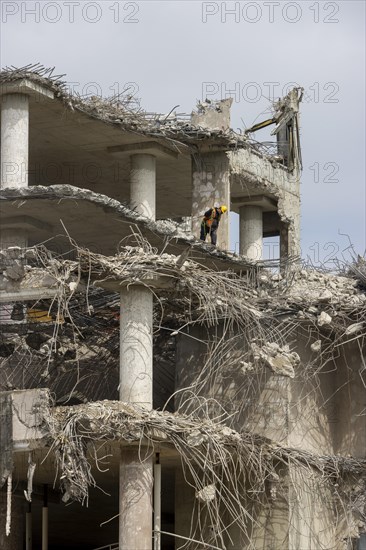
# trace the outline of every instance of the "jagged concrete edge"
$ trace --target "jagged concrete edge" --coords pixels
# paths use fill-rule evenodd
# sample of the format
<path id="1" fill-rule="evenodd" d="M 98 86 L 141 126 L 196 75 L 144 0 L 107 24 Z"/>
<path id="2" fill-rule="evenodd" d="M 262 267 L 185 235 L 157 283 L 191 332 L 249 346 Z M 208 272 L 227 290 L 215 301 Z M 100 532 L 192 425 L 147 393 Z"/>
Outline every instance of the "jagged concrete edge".
<path id="1" fill-rule="evenodd" d="M 195 239 L 194 235 L 186 237 L 179 233 L 179 225 L 172 220 L 152 221 L 136 212 L 117 200 L 102 194 L 96 193 L 92 191 L 65 184 L 66 185 L 38 186 L 30 186 L 26 188 L 8 188 L 0 190 L 0 201 L 28 200 L 43 199 L 59 200 L 68 199 L 88 201 L 99 206 L 105 210 L 123 216 L 136 225 L 142 225 L 148 230 L 164 238 L 174 239 L 181 244 L 188 246 L 203 254 L 215 259 L 232 263 L 236 267 L 240 265 L 244 268 L 253 267 L 256 263 L 239 256 L 234 256 L 226 252 L 213 247 Z M 168 223 L 175 226 L 175 231 L 170 231 L 164 226 Z"/>

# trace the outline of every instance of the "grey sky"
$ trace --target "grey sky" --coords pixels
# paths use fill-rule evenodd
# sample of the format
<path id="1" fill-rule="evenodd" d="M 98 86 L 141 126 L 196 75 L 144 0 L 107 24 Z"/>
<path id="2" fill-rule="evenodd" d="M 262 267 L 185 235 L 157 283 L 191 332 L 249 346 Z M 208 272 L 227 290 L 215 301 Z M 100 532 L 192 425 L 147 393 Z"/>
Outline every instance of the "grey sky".
<path id="1" fill-rule="evenodd" d="M 203 94 L 215 100 L 231 91 L 234 98 L 232 113 L 232 128 L 242 128 L 267 117 L 270 93 L 280 97 L 287 83 L 296 82 L 306 88 L 302 108 L 302 140 L 304 163 L 302 183 L 302 255 L 321 262 L 336 252 L 340 258 L 349 241 L 338 232 L 348 234 L 357 252 L 363 253 L 365 246 L 365 6 L 364 1 L 324 2 L 305 1 L 295 2 L 231 2 L 169 1 L 121 2 L 114 1 L 90 2 L 28 2 L 3 0 L 1 23 L 1 65 L 19 66 L 38 61 L 47 66 L 56 66 L 56 73 L 65 73 L 79 93 L 100 91 L 107 96 L 132 81 L 144 108 L 151 111 L 167 112 L 179 103 L 178 112 L 190 112 Z M 258 140 L 273 140 L 265 130 L 256 134 Z M 232 226 L 232 245 L 237 239 L 237 224 L 234 219 Z M 98 83 L 96 88 L 86 86 L 92 82 Z"/>

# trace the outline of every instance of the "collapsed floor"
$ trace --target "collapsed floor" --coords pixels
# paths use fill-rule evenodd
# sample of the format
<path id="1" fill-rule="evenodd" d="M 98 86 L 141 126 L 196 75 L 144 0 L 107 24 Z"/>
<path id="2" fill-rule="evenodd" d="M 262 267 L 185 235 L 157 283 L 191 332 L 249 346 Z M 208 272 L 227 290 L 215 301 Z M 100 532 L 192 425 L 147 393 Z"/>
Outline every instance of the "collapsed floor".
<path id="1" fill-rule="evenodd" d="M 42 413 L 45 442 L 57 466 L 56 483 L 60 485 L 64 500 L 87 501 L 89 488 L 97 485 L 92 470 L 109 468 L 102 449 L 108 441 L 150 442 L 144 453 L 153 453 L 162 446 L 174 448 L 182 463 L 186 481 L 193 487 L 196 497 L 191 528 L 187 534 L 187 547 L 195 548 L 199 541 L 217 548 L 226 548 L 232 538 L 230 527 L 235 521 L 246 548 L 258 548 L 260 538 L 268 549 L 268 528 L 275 548 L 277 537 L 288 538 L 291 524 L 279 536 L 270 519 L 276 508 L 291 500 L 293 526 L 317 548 L 350 548 L 349 543 L 366 530 L 366 476 L 364 420 L 366 412 L 362 397 L 366 385 L 364 353 L 366 330 L 366 268 L 361 258 L 341 276 L 323 273 L 303 267 L 282 275 L 271 270 L 246 266 L 242 274 L 212 270 L 189 258 L 189 253 L 178 257 L 154 250 L 142 237 L 138 246 L 123 246 L 116 257 L 106 257 L 75 246 L 75 260 L 65 260 L 37 246 L 13 262 L 3 254 L 2 283 L 29 287 L 31 281 L 48 279 L 55 297 L 45 300 L 1 306 L 3 319 L 0 348 L 0 390 L 48 387 L 54 406 L 46 405 Z M 108 290 L 111 283 L 123 285 L 140 283 L 150 287 L 156 298 L 154 314 L 154 411 L 150 413 L 117 401 L 119 358 L 119 293 Z M 320 537 L 318 518 L 309 518 L 304 529 L 297 526 L 305 505 L 316 508 L 318 516 L 327 511 Z M 209 533 L 202 525 L 215 525 Z M 353 440 L 347 431 L 352 423 Z"/>

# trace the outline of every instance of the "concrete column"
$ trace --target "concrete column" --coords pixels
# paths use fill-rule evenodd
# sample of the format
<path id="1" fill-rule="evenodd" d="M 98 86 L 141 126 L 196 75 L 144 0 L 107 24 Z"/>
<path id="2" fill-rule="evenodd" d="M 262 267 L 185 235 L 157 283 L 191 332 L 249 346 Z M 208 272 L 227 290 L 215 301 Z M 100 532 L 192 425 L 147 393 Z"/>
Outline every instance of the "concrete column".
<path id="1" fill-rule="evenodd" d="M 240 254 L 250 259 L 258 261 L 262 259 L 263 243 L 263 214 L 261 206 L 249 206 L 245 205 L 240 207 Z"/>
<path id="2" fill-rule="evenodd" d="M 153 295 L 150 290 L 142 286 L 131 286 L 121 291 L 120 342 L 120 401 L 133 403 L 148 409 L 152 409 L 152 382 L 153 372 L 152 325 L 153 303 Z"/>
<path id="3" fill-rule="evenodd" d="M 120 401 L 135 404 L 150 410 L 153 405 L 153 295 L 150 290 L 141 285 L 131 285 L 121 291 L 120 340 Z M 152 546 L 153 527 L 152 518 L 153 457 L 143 459 L 144 449 L 121 447 L 120 468 L 120 505 L 119 528 L 119 550 L 130 550 L 135 547 L 141 550 L 150 550 Z M 144 216 L 153 220 L 155 219 L 156 173 L 156 158 L 149 154 L 136 154 L 131 156 L 131 207 Z"/>
<path id="4" fill-rule="evenodd" d="M 148 154 L 133 154 L 131 158 L 130 189 L 130 203 L 132 208 L 142 215 L 150 219 L 155 220 L 156 210 L 156 159 L 154 155 Z"/>
<path id="5" fill-rule="evenodd" d="M 153 465 L 153 455 L 143 461 L 143 456 L 139 457 L 139 452 L 134 448 L 121 448 L 120 479 L 120 505 L 119 528 L 119 550 L 130 550 L 134 549 L 143 550 L 151 550 L 152 546 L 152 499 L 153 477 L 152 473 Z"/>
<path id="6" fill-rule="evenodd" d="M 131 403 L 144 407 L 148 410 L 152 408 L 153 342 L 152 330 L 153 308 L 153 295 L 150 290 L 142 286 L 131 286 L 121 291 L 120 340 L 120 401 Z M 135 547 L 141 550 L 150 550 L 152 546 L 152 508 L 153 462 L 152 457 L 143 460 L 144 449 L 121 447 L 120 468 L 120 508 L 119 531 L 119 550 L 130 550 Z"/>
<path id="7" fill-rule="evenodd" d="M 14 187 L 22 188 L 28 186 L 28 150 L 29 146 L 28 142 L 29 138 L 29 99 L 27 95 L 14 93 L 2 96 L 1 101 L 1 188 Z"/>
<path id="8" fill-rule="evenodd" d="M 220 225 L 217 234 L 217 246 L 222 249 L 228 250 L 230 245 L 229 232 L 230 191 L 230 172 L 229 159 L 225 153 L 218 152 L 201 154 L 197 159 L 192 159 L 192 232 L 199 240 L 201 222 L 205 211 L 214 206 L 226 205 L 229 209 L 221 218 Z"/>
<path id="9" fill-rule="evenodd" d="M 4 95 L 0 98 L 1 106 L 1 158 L 0 181 L 0 189 L 11 188 L 22 188 L 28 186 L 28 167 L 29 145 L 29 97 L 24 94 L 13 93 Z M 25 231 L 15 227 L 12 229 L 0 230 L 0 248 L 7 248 L 10 246 L 18 246 L 22 248 L 27 246 L 27 236 Z"/>

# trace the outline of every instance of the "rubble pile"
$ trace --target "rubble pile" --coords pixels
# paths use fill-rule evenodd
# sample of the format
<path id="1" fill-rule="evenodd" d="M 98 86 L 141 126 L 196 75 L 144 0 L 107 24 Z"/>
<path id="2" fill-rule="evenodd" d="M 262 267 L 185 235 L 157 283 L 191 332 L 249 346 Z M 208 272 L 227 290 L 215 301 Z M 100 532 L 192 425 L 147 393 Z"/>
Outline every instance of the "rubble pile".
<path id="1" fill-rule="evenodd" d="M 366 293 L 359 280 L 351 276 L 339 276 L 309 269 L 294 270 L 288 279 L 278 274 L 259 274 L 259 295 L 262 305 L 266 304 L 268 309 L 274 311 L 276 307 L 280 309 L 282 314 L 296 315 L 299 320 L 308 320 L 314 322 L 318 328 L 328 327 L 337 332 L 342 332 L 348 335 L 359 333 L 366 330 Z"/>
<path id="2" fill-rule="evenodd" d="M 268 480 L 279 480 L 276 466 L 300 471 L 303 478 L 302 490 L 312 490 L 314 479 L 330 490 L 333 497 L 333 504 L 338 521 L 352 519 L 349 526 L 353 529 L 356 521 L 359 526 L 364 525 L 365 518 L 364 499 L 364 482 L 365 460 L 338 456 L 320 456 L 309 452 L 282 446 L 273 441 L 246 431 L 237 432 L 227 426 L 225 418 L 214 422 L 209 418 L 197 418 L 193 415 L 174 414 L 164 411 L 148 411 L 135 405 L 112 401 L 100 401 L 77 406 L 45 408 L 42 412 L 43 425 L 47 434 L 47 442 L 55 456 L 60 472 L 60 481 L 64 502 L 73 501 L 88 502 L 89 487 L 97 487 L 91 467 L 94 463 L 99 471 L 106 468 L 106 458 L 102 442 L 121 441 L 136 442 L 148 439 L 150 447 L 146 449 L 141 448 L 141 457 L 150 454 L 163 443 L 175 449 L 179 455 L 186 471 L 190 473 L 197 500 L 209 508 L 210 517 L 215 520 L 218 530 L 225 530 L 223 511 L 236 520 L 244 535 L 249 535 L 248 519 L 255 505 L 262 504 L 267 498 Z M 286 485 L 278 484 L 276 497 L 287 490 Z M 269 491 L 269 498 L 273 498 L 273 492 Z M 235 479 L 235 484 L 226 482 Z"/>

